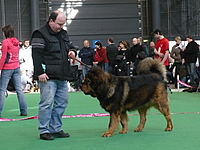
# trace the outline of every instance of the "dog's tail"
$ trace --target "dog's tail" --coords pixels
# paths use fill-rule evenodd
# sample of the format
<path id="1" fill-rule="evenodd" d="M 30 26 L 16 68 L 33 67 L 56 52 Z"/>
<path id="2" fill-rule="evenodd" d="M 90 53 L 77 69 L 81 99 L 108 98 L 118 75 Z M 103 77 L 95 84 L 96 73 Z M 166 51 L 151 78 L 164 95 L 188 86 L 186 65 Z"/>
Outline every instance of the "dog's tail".
<path id="1" fill-rule="evenodd" d="M 161 64 L 160 60 L 156 59 L 152 59 L 151 57 L 148 57 L 146 58 L 141 61 L 140 62 L 138 66 L 136 71 L 138 75 L 147 74 L 155 73 L 161 76 L 163 80 L 167 82 L 166 72 L 167 74 L 165 66 L 162 64 Z"/>

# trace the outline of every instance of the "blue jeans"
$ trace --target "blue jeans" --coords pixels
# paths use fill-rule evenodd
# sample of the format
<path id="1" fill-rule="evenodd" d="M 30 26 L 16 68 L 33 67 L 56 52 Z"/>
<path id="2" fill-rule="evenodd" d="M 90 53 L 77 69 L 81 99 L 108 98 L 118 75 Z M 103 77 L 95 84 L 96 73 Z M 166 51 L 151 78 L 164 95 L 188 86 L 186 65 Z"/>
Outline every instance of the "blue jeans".
<path id="1" fill-rule="evenodd" d="M 108 65 L 108 73 L 113 74 L 114 74 L 114 70 L 112 66 Z"/>
<path id="2" fill-rule="evenodd" d="M 11 78 L 16 91 L 18 100 L 19 102 L 20 113 L 23 114 L 27 114 L 27 107 L 23 91 L 22 92 L 21 79 L 21 73 L 20 68 L 16 68 L 18 69 L 6 70 L 2 70 L 0 80 L 0 115 L 1 117 L 1 113 L 3 108 L 5 97 L 5 93 L 7 89 L 8 84 L 10 80 Z"/>
<path id="3" fill-rule="evenodd" d="M 55 80 L 47 80 L 47 82 L 46 83 L 38 82 L 39 83 L 40 91 L 40 98 L 38 114 L 38 122 L 39 130 L 40 134 L 47 133 L 55 133 L 61 131 L 62 121 L 61 123 L 62 116 L 67 106 L 68 102 L 68 90 L 67 81 Z"/>
<path id="4" fill-rule="evenodd" d="M 108 63 L 105 63 L 104 66 L 104 71 L 107 72 L 108 72 Z"/>
<path id="5" fill-rule="evenodd" d="M 85 77 L 85 76 L 90 69 L 83 65 L 82 66 L 82 72 L 84 79 Z M 90 67 L 93 65 L 88 65 Z"/>
<path id="6" fill-rule="evenodd" d="M 194 86 L 198 84 L 195 82 L 196 77 L 197 79 L 198 77 L 196 68 L 196 64 L 194 63 L 186 63 L 187 69 L 189 75 L 190 81 L 190 85 Z"/>

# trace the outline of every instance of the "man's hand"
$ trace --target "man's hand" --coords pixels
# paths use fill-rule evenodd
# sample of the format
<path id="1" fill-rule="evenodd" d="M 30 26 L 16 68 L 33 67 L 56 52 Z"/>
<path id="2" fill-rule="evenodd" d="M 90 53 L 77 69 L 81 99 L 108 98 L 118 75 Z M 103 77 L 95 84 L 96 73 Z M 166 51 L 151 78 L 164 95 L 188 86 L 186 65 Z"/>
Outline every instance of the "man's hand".
<path id="1" fill-rule="evenodd" d="M 97 62 L 93 62 L 93 65 L 97 65 L 99 63 Z"/>
<path id="2" fill-rule="evenodd" d="M 46 73 L 39 75 L 38 78 L 40 82 L 46 83 L 49 78 L 46 74 Z"/>
<path id="3" fill-rule="evenodd" d="M 73 59 L 76 59 L 74 51 L 69 51 L 68 56 Z"/>
<path id="4" fill-rule="evenodd" d="M 162 53 L 158 53 L 159 57 L 162 58 L 164 57 L 164 54 Z"/>

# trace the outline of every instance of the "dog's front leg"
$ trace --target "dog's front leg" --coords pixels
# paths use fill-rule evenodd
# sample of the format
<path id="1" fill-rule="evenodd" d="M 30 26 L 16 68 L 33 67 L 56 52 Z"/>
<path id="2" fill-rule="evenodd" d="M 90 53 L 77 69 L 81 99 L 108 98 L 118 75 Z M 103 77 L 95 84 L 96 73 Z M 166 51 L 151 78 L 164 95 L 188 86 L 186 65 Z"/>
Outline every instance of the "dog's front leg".
<path id="1" fill-rule="evenodd" d="M 108 129 L 105 133 L 102 134 L 102 137 L 108 137 L 112 136 L 117 127 L 118 127 L 120 119 L 120 114 L 118 113 L 110 113 L 110 121 Z"/>

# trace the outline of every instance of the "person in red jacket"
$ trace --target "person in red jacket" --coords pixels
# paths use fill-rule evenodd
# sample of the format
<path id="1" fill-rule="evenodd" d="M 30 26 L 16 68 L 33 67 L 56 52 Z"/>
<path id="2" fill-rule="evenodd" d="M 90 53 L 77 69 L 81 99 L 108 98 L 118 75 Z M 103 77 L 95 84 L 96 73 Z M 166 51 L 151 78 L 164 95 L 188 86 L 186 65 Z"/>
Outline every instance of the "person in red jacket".
<path id="1" fill-rule="evenodd" d="M 95 44 L 96 47 L 95 52 L 93 63 L 93 65 L 99 66 L 103 68 L 102 69 L 106 72 L 108 72 L 108 62 L 109 62 L 107 58 L 106 51 L 106 49 L 102 47 L 102 46 L 101 42 L 97 41 Z"/>
<path id="2" fill-rule="evenodd" d="M 20 111 L 20 116 L 27 116 L 27 107 L 23 91 L 22 90 L 21 79 L 21 75 L 19 59 L 18 59 L 20 46 L 19 48 L 19 42 L 14 36 L 14 30 L 12 26 L 10 25 L 8 25 L 2 28 L 2 30 L 4 35 L 6 39 L 5 38 L 2 42 L 2 47 L 1 52 L 2 50 L 2 55 L 0 59 L 0 118 L 3 107 L 5 96 L 6 89 L 10 79 L 12 79 L 12 81 L 16 91 L 19 103 Z"/>

